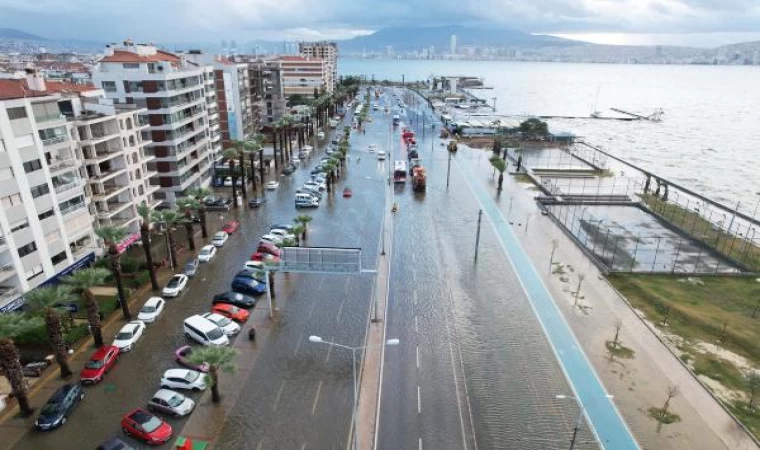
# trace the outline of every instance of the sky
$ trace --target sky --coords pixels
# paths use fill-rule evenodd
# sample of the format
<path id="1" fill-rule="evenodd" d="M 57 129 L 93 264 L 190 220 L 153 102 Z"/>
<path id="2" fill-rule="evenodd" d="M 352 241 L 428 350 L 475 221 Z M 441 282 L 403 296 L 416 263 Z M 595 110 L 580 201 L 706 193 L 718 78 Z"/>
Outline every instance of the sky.
<path id="1" fill-rule="evenodd" d="M 210 0 L 127 0 L 123 2 L 96 0 L 0 0 L 0 27 L 15 28 L 45 37 L 111 42 L 131 38 L 139 41 L 166 42 L 219 42 L 223 39 L 241 42 L 260 40 L 276 41 L 304 39 L 345 39 L 390 26 L 457 25 L 515 29 L 531 33 L 557 35 L 606 44 L 646 44 L 712 46 L 760 39 L 760 0 L 395 0 Z"/>

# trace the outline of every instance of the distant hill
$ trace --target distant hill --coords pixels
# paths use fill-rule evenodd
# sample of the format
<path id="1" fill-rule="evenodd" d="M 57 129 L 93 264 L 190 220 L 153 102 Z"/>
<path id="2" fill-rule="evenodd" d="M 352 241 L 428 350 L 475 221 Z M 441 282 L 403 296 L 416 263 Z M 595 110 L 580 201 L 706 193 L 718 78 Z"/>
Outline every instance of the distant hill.
<path id="1" fill-rule="evenodd" d="M 342 52 L 380 51 L 385 50 L 387 46 L 392 46 L 395 51 L 409 51 L 434 46 L 438 52 L 443 52 L 449 48 L 450 38 L 452 34 L 457 36 L 457 47 L 470 45 L 496 47 L 507 47 L 516 46 L 530 48 L 534 48 L 550 46 L 570 46 L 589 45 L 582 42 L 550 36 L 531 35 L 520 31 L 505 29 L 474 28 L 458 26 L 439 26 L 437 27 L 401 27 L 381 29 L 370 35 L 357 37 L 338 42 Z"/>
<path id="2" fill-rule="evenodd" d="M 0 28 L 0 38 L 11 39 L 39 40 L 43 41 L 48 39 L 35 35 L 19 30 L 11 28 Z"/>

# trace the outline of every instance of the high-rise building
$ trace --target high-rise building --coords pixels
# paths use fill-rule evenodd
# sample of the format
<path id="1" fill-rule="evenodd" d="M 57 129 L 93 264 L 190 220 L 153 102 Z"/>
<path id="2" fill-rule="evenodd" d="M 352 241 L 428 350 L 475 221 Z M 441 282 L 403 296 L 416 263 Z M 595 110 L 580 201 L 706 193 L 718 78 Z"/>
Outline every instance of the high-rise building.
<path id="1" fill-rule="evenodd" d="M 315 90 L 320 91 L 327 90 L 327 85 L 326 64 L 324 59 L 315 58 L 300 56 L 282 56 L 278 58 L 281 66 L 282 86 L 285 97 L 288 98 L 294 95 L 299 95 L 313 99 Z"/>
<path id="2" fill-rule="evenodd" d="M 450 37 L 450 54 L 452 55 L 456 55 L 457 53 L 457 35 L 453 34 Z"/>
<path id="3" fill-rule="evenodd" d="M 286 102 L 282 80 L 282 63 L 277 59 L 253 59 L 248 62 L 251 85 L 252 98 L 258 99 L 261 122 L 262 125 L 270 125 L 276 122 L 285 114 L 286 108 Z"/>
<path id="4" fill-rule="evenodd" d="M 338 45 L 334 42 L 321 41 L 317 42 L 299 42 L 299 53 L 303 56 L 310 58 L 318 58 L 325 60 L 325 80 L 327 92 L 333 92 L 336 86 L 338 79 Z"/>
<path id="5" fill-rule="evenodd" d="M 190 188 L 209 185 L 213 169 L 212 161 L 220 156 L 221 148 L 220 133 L 212 130 L 218 126 L 219 114 L 216 97 L 213 66 L 194 64 L 182 54 L 174 54 L 157 49 L 154 45 L 136 44 L 128 40 L 122 46 L 110 45 L 106 47 L 105 55 L 97 64 L 92 73 L 94 84 L 105 91 L 107 97 L 113 99 L 115 104 L 130 104 L 147 109 L 141 120 L 149 124 L 143 135 L 146 145 L 146 154 L 155 156 L 156 160 L 148 166 L 159 173 L 159 182 L 161 189 L 153 195 L 171 205 Z"/>

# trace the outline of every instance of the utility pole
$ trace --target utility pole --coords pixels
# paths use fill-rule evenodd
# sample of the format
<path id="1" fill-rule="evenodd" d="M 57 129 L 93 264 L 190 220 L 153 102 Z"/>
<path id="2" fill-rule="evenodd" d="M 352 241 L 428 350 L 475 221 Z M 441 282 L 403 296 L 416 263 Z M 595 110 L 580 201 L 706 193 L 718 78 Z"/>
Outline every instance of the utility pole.
<path id="1" fill-rule="evenodd" d="M 448 163 L 447 170 L 447 176 L 446 185 L 447 191 L 449 187 L 450 173 L 450 169 L 451 163 L 452 153 L 453 152 L 449 151 Z"/>
<path id="2" fill-rule="evenodd" d="M 480 208 L 478 215 L 478 220 L 476 236 L 475 251 L 474 257 L 474 261 L 477 263 L 479 246 L 480 236 L 482 217 L 483 210 L 481 209 Z"/>

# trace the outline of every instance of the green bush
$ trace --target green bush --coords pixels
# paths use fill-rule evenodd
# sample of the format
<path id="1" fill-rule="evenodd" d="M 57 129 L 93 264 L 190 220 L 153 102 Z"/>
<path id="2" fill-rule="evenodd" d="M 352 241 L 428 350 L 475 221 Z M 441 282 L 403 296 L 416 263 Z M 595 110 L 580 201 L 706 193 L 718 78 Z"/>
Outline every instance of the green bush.
<path id="1" fill-rule="evenodd" d="M 146 270 L 136 273 L 130 281 L 130 284 L 133 289 L 138 289 L 143 286 L 147 284 L 150 280 L 150 275 L 149 271 Z"/>
<path id="2" fill-rule="evenodd" d="M 17 345 L 23 345 L 46 344 L 48 343 L 48 337 L 47 328 L 45 324 L 41 324 L 40 326 L 28 329 L 16 336 L 13 340 Z"/>
<path id="3" fill-rule="evenodd" d="M 110 269 L 107 258 L 103 258 L 96 260 L 92 267 L 98 268 L 101 268 Z"/>
<path id="4" fill-rule="evenodd" d="M 73 326 L 69 331 L 64 338 L 65 344 L 72 345 L 89 334 L 89 329 L 87 323 L 83 323 Z"/>
<path id="5" fill-rule="evenodd" d="M 112 312 L 117 309 L 117 301 L 118 295 L 108 298 L 102 298 L 98 299 L 99 303 L 99 309 L 104 316 L 108 315 Z"/>
<path id="6" fill-rule="evenodd" d="M 125 255 L 121 257 L 121 265 L 123 273 L 135 273 L 139 271 L 141 262 L 138 258 L 133 257 Z"/>

